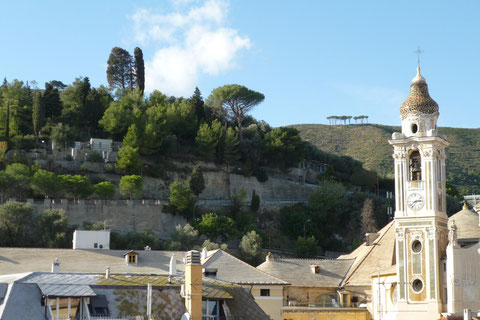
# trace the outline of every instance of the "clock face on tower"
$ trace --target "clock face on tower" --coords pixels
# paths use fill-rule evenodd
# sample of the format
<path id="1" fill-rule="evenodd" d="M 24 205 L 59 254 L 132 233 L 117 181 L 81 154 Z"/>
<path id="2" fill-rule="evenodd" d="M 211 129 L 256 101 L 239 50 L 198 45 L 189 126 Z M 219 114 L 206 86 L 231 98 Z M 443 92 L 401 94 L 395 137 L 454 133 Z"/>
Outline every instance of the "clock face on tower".
<path id="1" fill-rule="evenodd" d="M 424 201 L 422 195 L 418 193 L 412 193 L 408 196 L 407 201 L 407 203 L 409 207 L 413 210 L 417 211 L 421 209 L 423 207 L 424 203 Z"/>

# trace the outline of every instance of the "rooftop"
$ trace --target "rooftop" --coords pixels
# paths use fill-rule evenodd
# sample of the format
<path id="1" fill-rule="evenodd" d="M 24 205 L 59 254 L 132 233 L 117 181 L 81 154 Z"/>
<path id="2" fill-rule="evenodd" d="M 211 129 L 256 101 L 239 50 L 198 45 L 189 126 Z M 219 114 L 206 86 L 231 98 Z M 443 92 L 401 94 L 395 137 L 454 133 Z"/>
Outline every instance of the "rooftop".
<path id="1" fill-rule="evenodd" d="M 370 274 L 376 270 L 382 270 L 387 269 L 394 265 L 395 245 L 395 232 L 394 221 L 392 221 L 378 231 L 379 235 L 377 239 L 372 244 L 368 246 L 364 243 L 355 250 L 349 254 L 341 256 L 337 259 L 356 259 L 346 276 L 341 286 L 364 286 L 370 288 L 371 284 Z"/>
<path id="2" fill-rule="evenodd" d="M 303 259 L 281 258 L 274 257 L 273 259 L 269 259 L 257 267 L 261 270 L 290 283 L 293 286 L 324 287 L 338 287 L 344 278 L 354 261 L 355 260 L 338 260 L 316 259 Z M 311 271 L 311 265 L 315 265 L 319 267 L 318 274 Z"/>
<path id="3" fill-rule="evenodd" d="M 288 285 L 288 282 L 283 280 L 278 277 L 268 274 L 262 270 L 254 267 L 245 262 L 222 250 L 218 249 L 208 253 L 207 258 L 203 263 L 203 268 L 214 268 L 218 269 L 216 278 L 225 281 L 237 284 L 261 284 L 284 285 Z"/>
<path id="4" fill-rule="evenodd" d="M 480 238 L 480 225 L 479 214 L 470 210 L 466 204 L 465 204 L 462 210 L 451 216 L 448 220 L 448 226 L 450 227 L 454 221 L 457 227 L 457 239 L 476 239 Z"/>

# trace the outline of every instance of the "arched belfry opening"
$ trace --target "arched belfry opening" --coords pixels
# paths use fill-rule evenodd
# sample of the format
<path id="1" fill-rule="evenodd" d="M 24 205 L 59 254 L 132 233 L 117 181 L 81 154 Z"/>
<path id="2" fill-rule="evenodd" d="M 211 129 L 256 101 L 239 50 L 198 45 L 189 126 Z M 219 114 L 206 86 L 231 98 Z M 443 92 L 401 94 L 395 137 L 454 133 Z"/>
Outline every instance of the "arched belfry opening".
<path id="1" fill-rule="evenodd" d="M 419 181 L 422 179 L 421 174 L 421 158 L 420 154 L 418 150 L 415 150 L 411 152 L 409 160 L 410 178 L 411 181 Z"/>

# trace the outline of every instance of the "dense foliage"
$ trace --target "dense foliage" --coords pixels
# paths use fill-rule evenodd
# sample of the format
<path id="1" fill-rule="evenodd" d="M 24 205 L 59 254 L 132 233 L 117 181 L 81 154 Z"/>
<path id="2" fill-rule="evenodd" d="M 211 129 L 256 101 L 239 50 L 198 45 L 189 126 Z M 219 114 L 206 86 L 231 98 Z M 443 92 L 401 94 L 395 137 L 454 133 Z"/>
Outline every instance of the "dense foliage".
<path id="1" fill-rule="evenodd" d="M 300 131 L 300 136 L 322 150 L 329 155 L 334 154 L 339 157 L 346 156 L 351 157 L 362 163 L 366 169 L 376 172 L 379 176 L 393 178 L 393 168 L 392 147 L 388 142 L 393 132 L 398 132 L 402 128 L 389 126 L 368 124 L 343 126 L 334 126 L 313 124 L 291 126 Z M 458 188 L 459 194 L 466 195 L 480 192 L 480 161 L 478 155 L 480 148 L 480 129 L 472 129 L 439 127 L 439 133 L 445 135 L 450 144 L 446 149 L 446 159 L 447 181 Z"/>

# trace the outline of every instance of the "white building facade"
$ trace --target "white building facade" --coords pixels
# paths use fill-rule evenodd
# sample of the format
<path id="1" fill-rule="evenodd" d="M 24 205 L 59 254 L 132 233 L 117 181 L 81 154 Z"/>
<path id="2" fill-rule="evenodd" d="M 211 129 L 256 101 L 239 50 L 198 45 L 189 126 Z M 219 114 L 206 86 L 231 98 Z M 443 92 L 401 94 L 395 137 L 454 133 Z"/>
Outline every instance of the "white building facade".
<path id="1" fill-rule="evenodd" d="M 109 250 L 110 248 L 110 230 L 101 230 L 97 231 L 87 230 L 75 230 L 73 236 L 73 249 L 88 249 Z"/>

